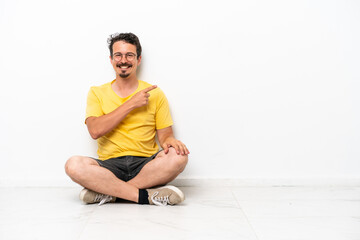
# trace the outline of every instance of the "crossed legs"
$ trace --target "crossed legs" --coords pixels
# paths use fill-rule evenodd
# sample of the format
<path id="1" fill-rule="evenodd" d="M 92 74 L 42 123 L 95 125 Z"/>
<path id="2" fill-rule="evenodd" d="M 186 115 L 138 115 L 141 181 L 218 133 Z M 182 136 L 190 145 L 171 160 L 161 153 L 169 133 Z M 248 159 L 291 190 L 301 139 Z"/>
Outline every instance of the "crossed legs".
<path id="1" fill-rule="evenodd" d="M 166 184 L 176 178 L 184 169 L 187 163 L 188 159 L 187 155 L 177 155 L 177 154 L 174 148 L 170 148 L 168 153 L 166 154 L 162 151 L 151 161 L 144 166 L 137 176 L 127 182 L 125 182 L 119 179 L 109 170 L 100 166 L 94 159 L 88 157 L 76 156 L 71 157 L 65 164 L 65 170 L 68 176 L 75 182 L 88 189 L 104 194 L 136 202 L 138 202 L 139 189 L 145 189 L 160 185 Z"/>

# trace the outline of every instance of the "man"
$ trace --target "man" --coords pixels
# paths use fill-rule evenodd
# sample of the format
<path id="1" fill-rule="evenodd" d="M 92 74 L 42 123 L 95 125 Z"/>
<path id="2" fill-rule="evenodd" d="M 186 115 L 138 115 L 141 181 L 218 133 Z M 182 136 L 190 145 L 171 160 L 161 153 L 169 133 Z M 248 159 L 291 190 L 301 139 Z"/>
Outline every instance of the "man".
<path id="1" fill-rule="evenodd" d="M 136 71 L 141 62 L 141 47 L 138 37 L 131 33 L 112 34 L 108 40 L 110 55 L 110 61 L 116 73 L 116 79 L 103 85 L 91 88 L 88 95 L 85 122 L 92 138 L 97 139 L 99 159 L 81 156 L 73 156 L 66 162 L 65 169 L 69 177 L 75 182 L 84 187 L 80 194 L 80 199 L 86 203 L 98 203 L 115 202 L 116 198 L 129 200 L 140 204 L 171 205 L 181 203 L 184 199 L 184 195 L 181 190 L 173 186 L 168 186 L 152 188 L 161 185 L 165 185 L 177 177 L 184 169 L 187 163 L 189 151 L 185 145 L 174 137 L 168 102 L 163 92 L 156 86 L 137 79 Z M 156 133 L 162 149 L 159 153 L 159 148 L 155 140 Z"/>

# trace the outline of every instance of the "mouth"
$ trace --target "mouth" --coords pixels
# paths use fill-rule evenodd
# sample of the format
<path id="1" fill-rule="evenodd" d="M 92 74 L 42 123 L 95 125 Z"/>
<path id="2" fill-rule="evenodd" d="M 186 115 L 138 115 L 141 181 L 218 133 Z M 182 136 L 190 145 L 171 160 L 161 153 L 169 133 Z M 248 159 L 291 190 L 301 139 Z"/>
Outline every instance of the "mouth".
<path id="1" fill-rule="evenodd" d="M 131 68 L 133 66 L 131 65 L 125 64 L 123 65 L 117 65 L 117 67 L 121 69 L 123 71 L 125 71 Z"/>

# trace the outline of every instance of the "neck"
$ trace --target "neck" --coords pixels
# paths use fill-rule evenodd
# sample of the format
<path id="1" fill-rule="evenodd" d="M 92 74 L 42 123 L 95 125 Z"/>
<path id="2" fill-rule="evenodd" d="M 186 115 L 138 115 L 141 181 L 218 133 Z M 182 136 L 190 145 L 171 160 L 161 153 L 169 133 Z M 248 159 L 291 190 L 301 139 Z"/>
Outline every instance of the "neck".
<path id="1" fill-rule="evenodd" d="M 121 97 L 126 97 L 128 96 L 136 90 L 138 86 L 138 81 L 136 77 L 134 78 L 122 78 L 118 76 L 117 76 L 115 81 L 112 85 L 113 90 Z"/>
<path id="2" fill-rule="evenodd" d="M 120 89 L 127 89 L 132 88 L 138 84 L 138 80 L 136 76 L 137 75 L 130 76 L 126 78 L 122 78 L 118 75 L 117 74 L 115 83 L 119 88 Z"/>

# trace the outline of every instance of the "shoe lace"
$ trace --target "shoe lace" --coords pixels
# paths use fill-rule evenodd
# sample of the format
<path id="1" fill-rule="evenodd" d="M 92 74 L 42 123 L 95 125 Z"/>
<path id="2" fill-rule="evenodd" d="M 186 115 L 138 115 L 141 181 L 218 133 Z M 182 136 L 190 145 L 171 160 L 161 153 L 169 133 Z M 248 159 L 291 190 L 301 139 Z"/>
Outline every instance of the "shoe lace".
<path id="1" fill-rule="evenodd" d="M 112 196 L 102 194 L 98 194 L 95 196 L 95 200 L 93 201 L 98 202 L 99 202 L 98 206 L 99 206 L 111 201 L 112 200 Z"/>
<path id="2" fill-rule="evenodd" d="M 151 197 L 152 202 L 156 205 L 159 206 L 167 206 L 165 205 L 170 204 L 169 196 L 168 195 L 166 196 L 157 197 L 157 196 L 159 193 L 160 192 L 155 192 Z"/>

